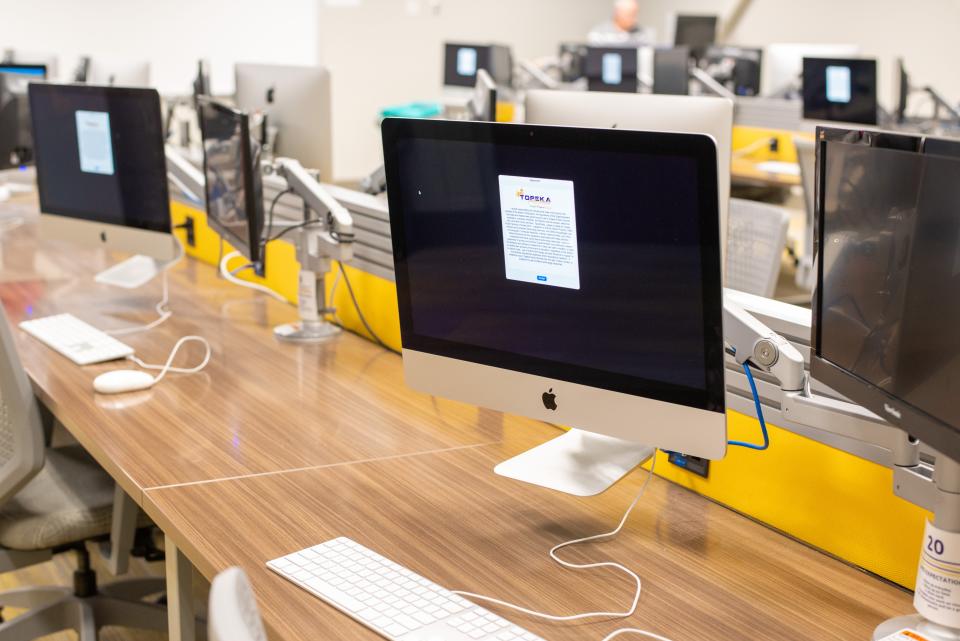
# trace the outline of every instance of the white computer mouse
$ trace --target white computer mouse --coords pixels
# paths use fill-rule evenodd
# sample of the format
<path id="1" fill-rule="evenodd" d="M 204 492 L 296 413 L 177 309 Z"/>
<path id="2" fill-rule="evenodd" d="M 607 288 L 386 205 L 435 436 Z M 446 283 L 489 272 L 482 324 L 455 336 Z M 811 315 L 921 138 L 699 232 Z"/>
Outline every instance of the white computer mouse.
<path id="1" fill-rule="evenodd" d="M 143 390 L 152 387 L 156 380 L 153 376 L 143 371 L 129 369 L 127 370 L 116 370 L 104 373 L 96 377 L 93 384 L 96 392 L 103 394 L 115 394 Z"/>

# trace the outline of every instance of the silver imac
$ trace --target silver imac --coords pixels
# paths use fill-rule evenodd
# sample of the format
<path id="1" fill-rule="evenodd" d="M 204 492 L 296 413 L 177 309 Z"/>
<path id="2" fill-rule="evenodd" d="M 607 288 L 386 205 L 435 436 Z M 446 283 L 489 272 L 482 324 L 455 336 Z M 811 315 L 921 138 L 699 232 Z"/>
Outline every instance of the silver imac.
<path id="1" fill-rule="evenodd" d="M 266 115 L 268 129 L 276 129 L 274 154 L 296 159 L 304 166 L 319 170 L 321 179 L 328 182 L 333 179 L 330 73 L 324 68 L 320 67 L 255 64 L 237 64 L 235 69 L 236 77 L 236 107 L 253 114 L 259 112 Z"/>
<path id="2" fill-rule="evenodd" d="M 158 92 L 148 89 L 51 84 L 30 84 L 29 95 L 41 216 L 41 233 L 46 237 L 137 254 L 163 261 L 175 258 L 176 244 L 172 234 L 163 130 Z"/>
<path id="3" fill-rule="evenodd" d="M 406 382 L 419 391 L 577 428 L 497 467 L 500 474 L 579 495 L 598 494 L 651 455 L 653 446 L 717 460 L 727 449 L 717 189 L 716 144 L 706 135 L 387 118 L 382 124 Z"/>
<path id="4" fill-rule="evenodd" d="M 706 134 L 716 141 L 719 185 L 719 204 L 722 248 L 725 248 L 731 179 L 730 174 L 733 116 L 733 103 L 729 99 L 716 97 L 637 94 L 617 94 L 589 92 L 545 91 L 528 91 L 525 103 L 526 123 L 586 127 L 615 127 L 619 129 Z"/>
<path id="5" fill-rule="evenodd" d="M 145 88 L 151 86 L 151 67 L 149 61 L 129 61 L 111 60 L 99 58 L 91 58 L 85 84 L 124 87 L 138 87 Z"/>

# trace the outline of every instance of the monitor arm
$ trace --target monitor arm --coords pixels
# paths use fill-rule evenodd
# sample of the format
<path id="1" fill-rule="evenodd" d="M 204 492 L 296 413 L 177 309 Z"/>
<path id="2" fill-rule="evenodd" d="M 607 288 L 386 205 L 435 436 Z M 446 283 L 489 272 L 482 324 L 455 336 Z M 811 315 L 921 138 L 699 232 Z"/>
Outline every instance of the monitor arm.
<path id="1" fill-rule="evenodd" d="M 894 495 L 935 513 L 934 522 L 928 522 L 923 540 L 914 603 L 918 613 L 889 620 L 881 624 L 874 633 L 874 641 L 892 638 L 898 632 L 907 628 L 936 641 L 960 641 L 960 588 L 950 568 L 960 565 L 960 462 L 939 455 L 931 475 L 929 466 L 919 461 L 919 442 L 906 432 L 887 423 L 877 416 L 854 404 L 815 395 L 811 391 L 809 376 L 804 370 L 803 358 L 793 346 L 735 303 L 728 300 L 724 304 L 725 339 L 738 363 L 748 362 L 775 377 L 781 388 L 783 414 L 794 422 L 810 426 L 852 439 L 873 444 L 889 450 L 892 454 Z"/>
<path id="2" fill-rule="evenodd" d="M 299 321 L 275 327 L 274 333 L 281 340 L 297 342 L 322 342 L 339 332 L 339 328 L 324 319 L 324 314 L 334 311 L 326 304 L 325 276 L 331 269 L 331 260 L 346 261 L 353 257 L 354 230 L 352 216 L 348 210 L 327 192 L 314 176 L 297 161 L 289 158 L 278 158 L 270 165 L 265 165 L 266 173 L 275 173 L 286 181 L 288 188 L 302 199 L 304 206 L 304 220 L 294 232 L 294 240 L 301 268 L 299 277 L 298 300 Z"/>
<path id="3" fill-rule="evenodd" d="M 385 167 L 382 163 L 379 167 L 366 177 L 362 179 L 360 186 L 362 191 L 372 195 L 377 195 L 387 190 L 387 184 L 385 171 Z"/>
<path id="4" fill-rule="evenodd" d="M 718 96 L 732 100 L 736 100 L 736 95 L 719 82 L 714 79 L 709 73 L 693 64 L 690 68 L 690 75 L 710 91 L 714 93 Z"/>
<path id="5" fill-rule="evenodd" d="M 193 201 L 202 204 L 205 200 L 205 178 L 203 172 L 182 155 L 178 150 L 168 143 L 165 147 L 165 153 L 168 178 Z"/>

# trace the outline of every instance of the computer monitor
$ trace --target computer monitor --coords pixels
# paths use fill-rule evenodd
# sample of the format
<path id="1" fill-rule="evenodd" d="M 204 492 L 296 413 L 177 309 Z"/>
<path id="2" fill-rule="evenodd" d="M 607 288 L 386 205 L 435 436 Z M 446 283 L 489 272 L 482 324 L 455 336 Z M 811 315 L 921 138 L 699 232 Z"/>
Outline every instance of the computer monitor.
<path id="1" fill-rule="evenodd" d="M 166 260 L 174 259 L 176 247 L 171 231 L 170 205 L 159 94 L 151 89 L 32 83 L 29 87 L 29 94 L 43 235 L 91 246 L 101 246 Z"/>
<path id="2" fill-rule="evenodd" d="M 474 94 L 468 102 L 468 109 L 471 119 L 477 121 L 495 122 L 498 97 L 497 87 L 489 73 L 483 69 L 477 71 L 477 79 Z"/>
<path id="3" fill-rule="evenodd" d="M 677 15 L 675 20 L 674 41 L 674 46 L 685 46 L 689 48 L 691 57 L 698 59 L 704 55 L 708 47 L 716 42 L 716 36 L 718 19 L 716 15 Z"/>
<path id="4" fill-rule="evenodd" d="M 587 55 L 588 45 L 577 43 L 561 43 L 558 54 L 558 65 L 560 72 L 562 82 L 574 82 L 585 76 L 585 63 Z"/>
<path id="5" fill-rule="evenodd" d="M 203 145 L 207 219 L 208 223 L 253 264 L 256 273 L 263 276 L 262 238 L 265 224 L 262 183 L 260 167 L 261 145 L 252 137 L 247 113 L 207 97 L 199 97 L 199 111 Z"/>
<path id="6" fill-rule="evenodd" d="M 673 48 L 656 48 L 654 54 L 653 93 L 665 95 L 687 95 L 689 91 L 689 66 L 690 55 L 688 47 L 677 47 Z"/>
<path id="7" fill-rule="evenodd" d="M 812 376 L 950 458 L 960 460 L 960 325 L 960 220 L 956 205 L 960 200 L 960 141 L 859 130 L 821 128 L 817 129 L 818 155 L 817 240 L 819 269 L 813 305 L 811 370 Z"/>
<path id="8" fill-rule="evenodd" d="M 86 84 L 109 86 L 130 87 L 151 87 L 150 65 L 149 61 L 130 61 L 115 59 L 111 60 L 95 57 L 90 59 L 86 77 Z"/>
<path id="9" fill-rule="evenodd" d="M 855 58 L 860 54 L 859 46 L 850 44 L 777 43 L 767 46 L 764 57 L 762 90 L 764 95 L 794 94 L 799 91 L 802 72 L 802 62 L 804 57 L 838 58 Z"/>
<path id="10" fill-rule="evenodd" d="M 725 240 L 730 188 L 730 170 L 733 121 L 733 103 L 723 98 L 700 96 L 662 96 L 646 94 L 626 95 L 568 91 L 531 91 L 526 94 L 525 104 L 526 122 L 534 124 L 588 127 L 615 127 L 619 129 L 706 134 L 716 140 L 719 184 L 719 208 L 721 215 L 721 238 Z M 638 192 L 635 198 L 642 199 L 642 195 Z"/>
<path id="11" fill-rule="evenodd" d="M 803 63 L 803 119 L 876 125 L 878 121 L 877 78 L 877 60 L 854 59 L 804 58 Z"/>
<path id="12" fill-rule="evenodd" d="M 28 94 L 28 85 L 32 82 L 46 79 L 47 67 L 43 64 L 27 64 L 1 63 L 0 68 L 0 169 L 18 168 L 33 162 L 33 146 L 30 121 Z"/>
<path id="13" fill-rule="evenodd" d="M 513 69 L 512 54 L 510 48 L 503 45 L 452 43 L 444 43 L 444 85 L 451 87 L 474 87 L 477 71 L 481 69 L 486 69 L 497 84 L 501 86 L 511 86 Z"/>
<path id="14" fill-rule="evenodd" d="M 711 77 L 724 86 L 732 93 L 738 96 L 756 96 L 760 95 L 762 62 L 763 49 L 728 46 L 710 46 L 706 51 L 702 64 Z"/>
<path id="15" fill-rule="evenodd" d="M 331 83 L 329 71 L 323 67 L 255 64 L 237 64 L 235 68 L 236 80 L 236 106 L 250 113 L 261 112 L 266 114 L 268 128 L 276 128 L 273 154 L 298 160 L 304 166 L 318 170 L 323 180 L 333 180 Z"/>
<path id="16" fill-rule="evenodd" d="M 710 458 L 721 458 L 726 450 L 724 362 L 715 143 L 702 135 L 453 121 L 386 119 L 382 126 L 406 384 L 423 392 L 586 430 L 590 432 Z"/>
<path id="17" fill-rule="evenodd" d="M 591 47 L 587 48 L 584 70 L 588 81 L 588 89 L 591 91 L 637 93 L 639 87 L 638 74 L 638 49 L 628 47 Z"/>

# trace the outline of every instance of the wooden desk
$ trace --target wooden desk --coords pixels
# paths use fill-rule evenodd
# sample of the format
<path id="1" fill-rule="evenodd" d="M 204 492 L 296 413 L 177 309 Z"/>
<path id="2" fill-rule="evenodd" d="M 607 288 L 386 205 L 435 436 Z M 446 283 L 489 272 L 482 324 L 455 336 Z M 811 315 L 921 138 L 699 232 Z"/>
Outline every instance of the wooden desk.
<path id="1" fill-rule="evenodd" d="M 733 158 L 731 162 L 731 178 L 733 182 L 768 187 L 788 188 L 801 185 L 801 178 L 798 174 L 768 172 L 758 168 L 759 162 L 749 158 Z"/>
<path id="2" fill-rule="evenodd" d="M 291 641 L 325 639 L 374 641 L 378 636 L 267 570 L 265 561 L 344 534 L 451 588 L 489 594 L 548 612 L 571 613 L 595 609 L 622 609 L 632 596 L 632 581 L 609 569 L 574 572 L 555 566 L 546 552 L 560 541 L 611 530 L 637 491 L 646 472 L 638 472 L 600 497 L 579 499 L 496 476 L 492 469 L 498 462 L 556 434 L 546 426 L 521 426 L 508 418 L 500 444 L 455 451 L 146 492 L 146 510 L 208 578 L 231 565 L 241 565 L 250 576 L 272 639 Z M 912 609 L 909 595 L 677 486 L 655 478 L 619 539 L 562 551 L 563 556 L 576 561 L 615 559 L 635 569 L 645 583 L 638 614 L 626 620 L 572 624 L 544 622 L 501 610 L 505 616 L 552 641 L 597 640 L 620 626 L 634 625 L 666 635 L 675 641 L 869 639 L 873 628 L 885 618 Z"/>
<path id="3" fill-rule="evenodd" d="M 117 362 L 80 368 L 23 332 L 17 332 L 19 354 L 40 398 L 83 446 L 88 449 L 138 504 L 147 488 L 426 452 L 493 442 L 501 438 L 499 421 L 470 407 L 438 401 L 403 386 L 400 358 L 356 336 L 345 334 L 329 344 L 305 346 L 282 343 L 273 338 L 271 326 L 296 319 L 296 309 L 265 296 L 221 281 L 212 267 L 185 259 L 170 273 L 172 319 L 152 331 L 122 337 L 146 362 L 163 363 L 177 338 L 194 333 L 210 340 L 214 351 L 209 367 L 197 376 L 169 376 L 156 388 L 135 394 L 104 396 L 93 393 L 92 381 L 99 373 L 119 367 Z M 112 262 L 100 251 L 81 251 L 69 245 L 37 242 L 35 225 L 27 224 L 0 236 L 3 265 L 16 265 L 19 279 L 0 283 L 0 295 L 12 325 L 27 317 L 68 311 L 102 329 L 149 322 L 161 294 L 159 280 L 132 292 L 93 283 L 92 275 Z M 182 355 L 183 363 L 197 362 L 203 349 L 193 346 Z M 34 277 L 23 276 L 33 265 Z"/>
<path id="4" fill-rule="evenodd" d="M 171 639 L 188 638 L 192 617 L 182 581 L 192 561 L 206 577 L 237 563 L 250 572 L 274 640 L 377 639 L 367 630 L 266 571 L 266 560 L 338 535 L 348 535 L 450 587 L 472 589 L 559 612 L 621 605 L 630 594 L 630 582 L 607 572 L 570 573 L 552 565 L 545 553 L 549 546 L 567 538 L 604 531 L 616 522 L 642 477 L 638 474 L 597 499 L 575 499 L 500 478 L 492 473 L 494 464 L 556 434 L 548 425 L 418 395 L 403 386 L 400 359 L 348 334 L 325 346 L 293 346 L 276 342 L 269 328 L 294 317 L 293 308 L 220 281 L 212 268 L 187 260 L 171 273 L 173 319 L 154 331 L 125 338 L 146 361 L 162 361 L 178 336 L 200 333 L 214 344 L 214 358 L 205 374 L 170 378 L 149 393 L 100 398 L 90 389 L 93 376 L 113 366 L 78 367 L 21 332 L 17 348 L 40 397 L 74 435 L 158 523 L 167 537 Z M 674 639 L 863 639 L 880 620 L 911 610 L 909 595 L 662 480 L 655 480 L 621 539 L 567 554 L 574 558 L 615 558 L 637 569 L 647 584 L 639 612 L 632 620 L 581 625 L 553 625 L 510 615 L 512 619 L 552 640 L 593 638 L 629 622 L 664 632 Z M 151 320 L 159 283 L 131 293 L 93 284 L 92 273 L 111 264 L 110 256 L 37 241 L 35 227 L 29 224 L 0 235 L 0 297 L 14 323 L 26 316 L 68 311 L 103 328 Z"/>

